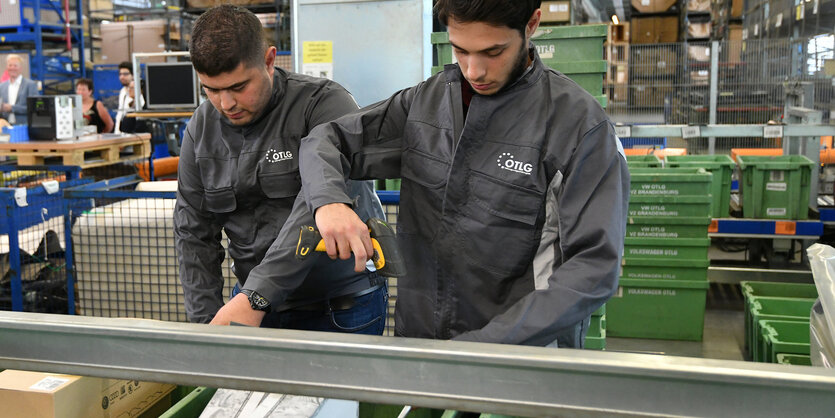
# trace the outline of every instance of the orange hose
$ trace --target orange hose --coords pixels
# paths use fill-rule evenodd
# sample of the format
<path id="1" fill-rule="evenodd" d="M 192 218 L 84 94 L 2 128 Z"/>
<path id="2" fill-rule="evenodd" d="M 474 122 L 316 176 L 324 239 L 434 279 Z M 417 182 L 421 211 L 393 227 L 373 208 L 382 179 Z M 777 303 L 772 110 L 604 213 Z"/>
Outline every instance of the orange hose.
<path id="1" fill-rule="evenodd" d="M 159 178 L 161 176 L 177 173 L 179 157 L 163 157 L 165 158 L 154 159 L 154 172 L 155 178 Z M 150 181 L 149 164 L 147 161 L 137 164 L 138 174 L 143 180 Z"/>

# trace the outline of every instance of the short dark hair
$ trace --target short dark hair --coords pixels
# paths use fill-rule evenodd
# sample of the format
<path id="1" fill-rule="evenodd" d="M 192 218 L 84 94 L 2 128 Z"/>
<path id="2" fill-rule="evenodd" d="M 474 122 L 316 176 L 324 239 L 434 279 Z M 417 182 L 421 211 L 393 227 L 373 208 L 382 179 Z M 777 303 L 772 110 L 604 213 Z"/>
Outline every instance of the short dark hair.
<path id="1" fill-rule="evenodd" d="M 127 69 L 133 76 L 133 67 L 131 62 L 127 61 L 122 61 L 118 66 L 118 70 L 125 69 Z"/>
<path id="2" fill-rule="evenodd" d="M 250 11 L 242 7 L 225 4 L 210 9 L 201 15 L 195 22 L 192 29 L 190 48 L 191 61 L 196 71 L 211 76 L 216 76 L 222 73 L 233 71 L 242 63 L 249 68 L 261 64 L 267 47 L 263 34 L 263 28 L 259 19 Z"/>
<path id="3" fill-rule="evenodd" d="M 91 79 L 87 78 L 79 78 L 76 82 L 76 86 L 81 85 L 85 85 L 91 91 L 93 91 L 93 83 Z"/>
<path id="4" fill-rule="evenodd" d="M 534 11 L 540 8 L 542 0 L 436 0 L 434 10 L 440 22 L 447 26 L 448 19 L 452 18 L 456 21 L 465 23 L 476 22 L 481 22 L 496 26 L 505 26 L 520 31 L 524 37 L 526 26 Z"/>

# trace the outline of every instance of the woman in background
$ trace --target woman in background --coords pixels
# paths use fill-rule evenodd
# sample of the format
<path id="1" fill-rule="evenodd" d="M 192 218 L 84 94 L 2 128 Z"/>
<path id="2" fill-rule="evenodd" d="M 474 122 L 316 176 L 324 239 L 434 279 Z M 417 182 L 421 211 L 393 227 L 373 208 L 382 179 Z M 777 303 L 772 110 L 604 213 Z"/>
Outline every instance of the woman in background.
<path id="1" fill-rule="evenodd" d="M 82 104 L 83 116 L 87 125 L 93 125 L 97 127 L 97 133 L 103 133 L 113 132 L 114 123 L 109 113 L 103 104 L 92 97 L 93 91 L 93 84 L 90 79 L 82 78 L 76 81 L 76 93 L 82 96 Z"/>

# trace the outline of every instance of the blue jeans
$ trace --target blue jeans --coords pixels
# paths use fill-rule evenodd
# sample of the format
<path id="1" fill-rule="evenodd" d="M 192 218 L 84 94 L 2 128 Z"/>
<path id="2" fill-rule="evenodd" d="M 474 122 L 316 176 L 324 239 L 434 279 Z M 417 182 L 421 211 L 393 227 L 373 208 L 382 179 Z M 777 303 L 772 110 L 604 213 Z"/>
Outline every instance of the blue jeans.
<path id="1" fill-rule="evenodd" d="M 386 324 L 388 301 L 387 285 L 383 285 L 371 292 L 355 298 L 354 306 L 348 309 L 340 310 L 319 310 L 315 311 L 290 309 L 285 311 L 268 313 L 262 321 L 261 327 L 317 331 L 349 333 L 372 335 L 382 335 Z M 239 293 L 239 285 L 235 284 L 231 297 Z"/>

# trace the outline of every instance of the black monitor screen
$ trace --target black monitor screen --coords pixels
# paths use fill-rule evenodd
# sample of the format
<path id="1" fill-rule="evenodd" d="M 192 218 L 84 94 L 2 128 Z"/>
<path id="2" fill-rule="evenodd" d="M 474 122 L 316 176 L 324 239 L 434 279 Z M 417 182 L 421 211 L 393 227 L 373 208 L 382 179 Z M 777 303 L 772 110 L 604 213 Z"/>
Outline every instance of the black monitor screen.
<path id="1" fill-rule="evenodd" d="M 187 62 L 180 63 L 146 63 L 146 70 L 147 77 L 146 84 L 145 100 L 149 109 L 172 108 L 194 108 L 198 105 L 196 90 L 195 75 L 191 63 Z"/>

